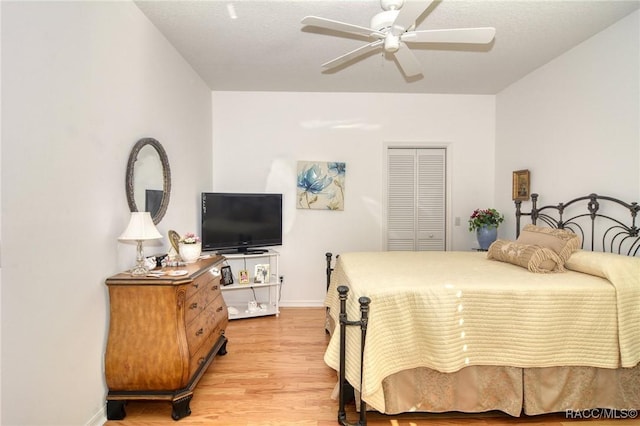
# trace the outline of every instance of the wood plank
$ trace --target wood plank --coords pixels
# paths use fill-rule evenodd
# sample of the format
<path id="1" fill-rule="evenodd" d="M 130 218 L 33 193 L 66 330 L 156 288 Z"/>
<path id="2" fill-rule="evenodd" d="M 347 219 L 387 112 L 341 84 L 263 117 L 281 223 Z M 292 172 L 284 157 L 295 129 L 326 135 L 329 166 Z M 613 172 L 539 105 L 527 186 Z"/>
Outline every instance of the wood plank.
<path id="1" fill-rule="evenodd" d="M 193 425 L 223 425 L 322 426 L 337 425 L 337 402 L 330 397 L 337 380 L 336 374 L 323 362 L 323 354 L 329 338 L 324 329 L 324 308 L 281 308 L 280 317 L 271 316 L 231 321 L 227 327 L 228 355 L 216 358 L 198 385 L 190 405 L 193 414 L 176 422 L 171 419 L 171 406 L 168 402 L 149 401 L 132 401 L 126 407 L 127 417 L 121 421 L 108 421 L 105 426 L 151 426 L 173 424 L 180 426 Z M 574 426 L 582 422 L 568 419 L 562 414 L 514 418 L 501 413 L 471 414 L 456 413 L 434 414 L 408 414 L 393 416 L 368 413 L 368 426 L 451 426 L 463 424 L 477 426 L 525 424 L 529 426 Z M 587 420 L 590 426 L 620 426 L 640 423 L 637 419 L 619 420 L 593 420 Z M 347 417 L 353 422 L 358 420 L 354 405 L 349 405 Z"/>

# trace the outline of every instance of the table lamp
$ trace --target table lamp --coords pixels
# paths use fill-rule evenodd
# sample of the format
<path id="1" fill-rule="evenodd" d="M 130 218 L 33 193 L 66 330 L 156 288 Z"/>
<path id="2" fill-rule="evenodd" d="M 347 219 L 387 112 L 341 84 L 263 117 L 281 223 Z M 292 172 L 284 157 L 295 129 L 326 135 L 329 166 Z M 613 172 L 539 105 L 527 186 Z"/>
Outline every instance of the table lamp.
<path id="1" fill-rule="evenodd" d="M 149 270 L 145 263 L 144 258 L 142 244 L 144 240 L 159 239 L 163 237 L 158 231 L 155 226 L 149 212 L 132 212 L 128 226 L 118 239 L 121 241 L 136 241 L 137 245 L 137 251 L 136 266 L 132 269 L 131 274 L 137 276 L 146 275 Z"/>

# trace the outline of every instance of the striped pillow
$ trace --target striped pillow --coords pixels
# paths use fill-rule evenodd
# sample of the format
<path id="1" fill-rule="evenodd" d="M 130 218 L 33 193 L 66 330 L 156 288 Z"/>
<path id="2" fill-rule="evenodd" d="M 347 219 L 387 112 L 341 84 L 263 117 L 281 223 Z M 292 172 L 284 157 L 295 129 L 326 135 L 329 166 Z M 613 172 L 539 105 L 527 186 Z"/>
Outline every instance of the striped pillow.
<path id="1" fill-rule="evenodd" d="M 563 263 L 557 254 L 551 249 L 534 245 L 505 240 L 497 239 L 489 248 L 487 258 L 495 260 L 509 263 L 526 268 L 531 272 L 539 273 L 558 272 L 564 272 Z"/>

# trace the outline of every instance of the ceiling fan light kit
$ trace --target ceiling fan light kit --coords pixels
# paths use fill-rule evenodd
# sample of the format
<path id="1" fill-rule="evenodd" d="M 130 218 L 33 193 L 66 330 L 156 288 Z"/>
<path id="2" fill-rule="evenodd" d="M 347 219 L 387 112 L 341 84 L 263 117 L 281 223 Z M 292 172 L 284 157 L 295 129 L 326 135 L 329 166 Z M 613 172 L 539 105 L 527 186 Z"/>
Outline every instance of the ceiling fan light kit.
<path id="1" fill-rule="evenodd" d="M 394 36 L 394 35 L 390 33 L 386 35 L 384 43 L 384 50 L 389 53 L 392 53 L 397 52 L 400 46 L 400 40 L 398 36 Z"/>
<path id="2" fill-rule="evenodd" d="M 302 24 L 306 26 L 313 26 L 339 32 L 364 36 L 373 41 L 323 64 L 323 69 L 331 69 L 347 63 L 379 48 L 385 52 L 393 56 L 406 78 L 417 76 L 422 74 L 420 63 L 406 43 L 427 43 L 486 44 L 491 42 L 495 36 L 495 28 L 490 27 L 429 30 L 415 31 L 416 21 L 434 0 L 415 1 L 393 0 L 379 0 L 383 11 L 377 14 L 371 19 L 369 28 L 320 17 L 310 16 L 303 18 Z"/>

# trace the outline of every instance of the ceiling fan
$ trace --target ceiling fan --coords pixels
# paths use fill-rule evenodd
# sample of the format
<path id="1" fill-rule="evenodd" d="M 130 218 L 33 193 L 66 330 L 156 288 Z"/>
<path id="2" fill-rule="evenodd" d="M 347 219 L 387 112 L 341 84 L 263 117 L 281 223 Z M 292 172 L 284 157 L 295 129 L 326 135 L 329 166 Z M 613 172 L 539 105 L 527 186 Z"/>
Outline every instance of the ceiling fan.
<path id="1" fill-rule="evenodd" d="M 369 28 L 315 16 L 308 16 L 302 19 L 302 25 L 317 27 L 345 33 L 364 36 L 374 41 L 327 62 L 321 65 L 325 69 L 334 68 L 368 53 L 379 49 L 388 54 L 393 55 L 402 71 L 407 78 L 422 74 L 421 65 L 407 44 L 416 43 L 459 43 L 486 44 L 491 42 L 495 35 L 495 28 L 489 27 L 428 30 L 415 31 L 416 19 L 427 9 L 434 0 L 380 0 L 383 11 L 373 16 Z"/>

